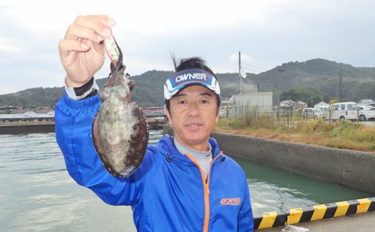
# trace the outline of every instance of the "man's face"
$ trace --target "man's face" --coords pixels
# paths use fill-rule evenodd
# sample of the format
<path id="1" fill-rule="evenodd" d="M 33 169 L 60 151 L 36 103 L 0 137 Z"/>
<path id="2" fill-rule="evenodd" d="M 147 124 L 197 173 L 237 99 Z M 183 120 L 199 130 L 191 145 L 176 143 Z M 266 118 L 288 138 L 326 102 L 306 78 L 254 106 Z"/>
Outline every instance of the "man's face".
<path id="1" fill-rule="evenodd" d="M 208 141 L 211 132 L 218 121 L 218 110 L 216 99 L 216 95 L 208 89 L 199 85 L 193 85 L 183 89 L 170 100 L 170 112 L 167 111 L 167 116 L 173 128 L 176 140 L 181 144 L 192 149 L 204 151 L 208 150 Z"/>

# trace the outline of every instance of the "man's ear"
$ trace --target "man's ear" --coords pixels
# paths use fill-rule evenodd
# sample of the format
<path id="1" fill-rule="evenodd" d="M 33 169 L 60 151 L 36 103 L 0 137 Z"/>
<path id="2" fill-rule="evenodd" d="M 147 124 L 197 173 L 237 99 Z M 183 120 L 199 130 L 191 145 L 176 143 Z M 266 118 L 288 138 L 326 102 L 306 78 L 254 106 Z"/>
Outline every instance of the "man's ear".
<path id="1" fill-rule="evenodd" d="M 171 115 L 166 106 L 164 108 L 166 115 L 168 119 L 168 123 L 171 127 L 172 125 Z"/>
<path id="2" fill-rule="evenodd" d="M 220 107 L 218 107 L 218 108 L 215 120 L 215 124 L 217 124 L 218 123 L 220 111 Z"/>

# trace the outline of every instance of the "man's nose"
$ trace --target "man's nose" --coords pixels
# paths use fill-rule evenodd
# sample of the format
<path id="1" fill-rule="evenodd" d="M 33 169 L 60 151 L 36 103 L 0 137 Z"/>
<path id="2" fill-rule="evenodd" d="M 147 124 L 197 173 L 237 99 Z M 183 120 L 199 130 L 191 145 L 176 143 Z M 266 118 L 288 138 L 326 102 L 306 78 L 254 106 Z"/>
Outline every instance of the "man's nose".
<path id="1" fill-rule="evenodd" d="M 191 117 L 199 115 L 199 106 L 197 102 L 196 101 L 192 101 L 191 103 L 190 101 L 189 108 L 189 113 L 188 111 L 189 117 Z"/>

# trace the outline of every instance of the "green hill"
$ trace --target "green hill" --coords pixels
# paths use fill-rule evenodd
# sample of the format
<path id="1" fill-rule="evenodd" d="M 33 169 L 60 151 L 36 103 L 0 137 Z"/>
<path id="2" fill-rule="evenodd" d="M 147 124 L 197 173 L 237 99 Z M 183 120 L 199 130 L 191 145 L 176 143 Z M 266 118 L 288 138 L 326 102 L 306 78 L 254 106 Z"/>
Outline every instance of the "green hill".
<path id="1" fill-rule="evenodd" d="M 332 98 L 330 99 L 338 99 L 340 67 L 341 66 L 343 89 L 342 93 L 343 101 L 358 101 L 361 99 L 375 99 L 375 68 L 356 67 L 346 64 L 341 65 L 335 62 L 322 59 L 315 59 L 302 62 L 291 62 L 285 63 L 270 70 L 259 74 L 248 74 L 246 79 L 242 79 L 243 83 L 244 91 L 255 91 L 259 85 L 261 91 L 270 91 L 274 92 L 274 101 L 279 93 L 281 98 L 287 98 L 287 94 L 281 94 L 296 87 L 303 92 L 305 87 L 313 90 L 307 92 L 322 93 L 322 99 Z M 143 107 L 152 106 L 159 106 L 163 105 L 163 86 L 165 79 L 171 75 L 172 71 L 159 71 L 153 70 L 132 77 L 136 85 L 132 95 L 133 100 Z M 5 105 L 11 105 L 28 107 L 47 106 L 54 106 L 63 93 L 63 87 L 58 88 L 34 88 L 25 90 L 10 94 L 0 95 L 0 106 Z M 220 84 L 223 98 L 227 98 L 238 92 L 238 73 L 217 73 Z M 101 86 L 107 81 L 106 78 L 98 79 L 99 86 Z"/>
<path id="2" fill-rule="evenodd" d="M 339 86 L 340 64 L 335 62 L 321 59 L 315 59 L 304 62 L 293 62 L 285 63 L 270 70 L 259 74 L 252 77 L 252 80 L 257 83 L 261 82 L 261 90 L 266 91 L 281 92 L 296 87 L 311 87 L 328 95 L 333 99 L 337 99 L 339 95 Z M 375 68 L 370 68 L 354 67 L 350 65 L 344 64 L 342 66 L 342 101 L 358 101 L 365 98 L 375 98 Z"/>

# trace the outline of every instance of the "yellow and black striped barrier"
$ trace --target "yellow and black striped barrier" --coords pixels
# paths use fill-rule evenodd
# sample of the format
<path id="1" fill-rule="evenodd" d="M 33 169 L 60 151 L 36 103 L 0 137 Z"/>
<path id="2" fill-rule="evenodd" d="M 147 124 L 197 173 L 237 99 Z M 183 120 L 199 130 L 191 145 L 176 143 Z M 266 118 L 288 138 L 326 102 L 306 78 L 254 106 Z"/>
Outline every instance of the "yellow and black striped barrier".
<path id="1" fill-rule="evenodd" d="M 375 211 L 375 196 L 370 198 L 366 198 L 354 200 L 345 201 L 323 204 L 315 205 L 311 207 L 290 209 L 288 213 L 277 213 L 276 211 L 263 213 L 263 216 L 261 217 L 254 218 L 254 229 L 270 228 L 271 227 L 282 226 L 290 224 L 296 224 L 302 222 L 306 222 L 336 217 L 354 214 L 364 213 L 370 211 Z"/>

